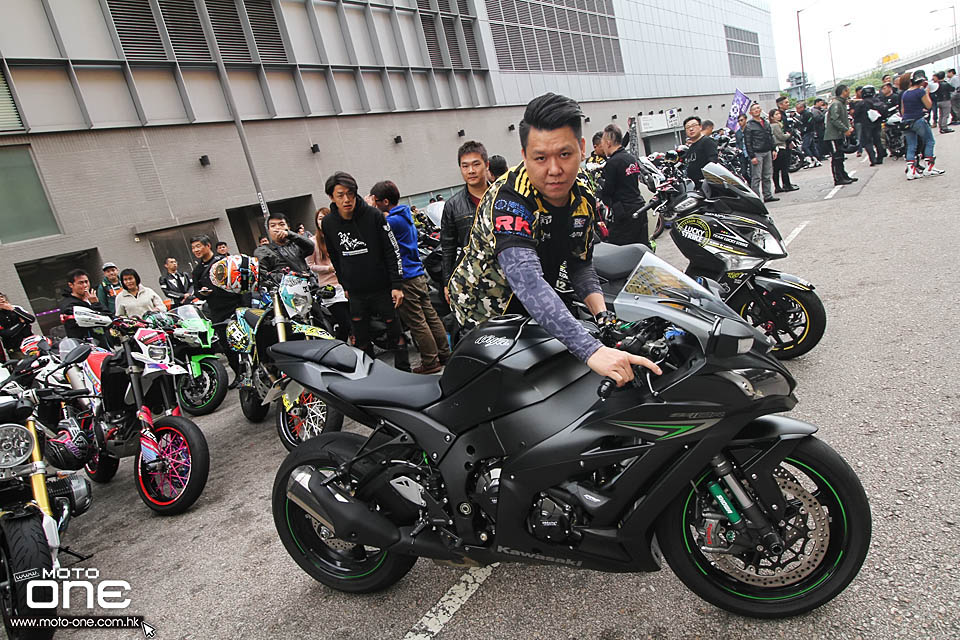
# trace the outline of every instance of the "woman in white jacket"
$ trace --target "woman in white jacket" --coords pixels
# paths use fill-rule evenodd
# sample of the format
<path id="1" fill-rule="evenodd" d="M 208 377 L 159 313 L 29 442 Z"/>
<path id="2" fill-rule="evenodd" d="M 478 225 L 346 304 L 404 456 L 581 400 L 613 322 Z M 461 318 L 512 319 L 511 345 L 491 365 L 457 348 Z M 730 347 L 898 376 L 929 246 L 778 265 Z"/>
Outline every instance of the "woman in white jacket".
<path id="1" fill-rule="evenodd" d="M 160 296 L 149 287 L 141 286 L 141 279 L 136 270 L 128 268 L 119 273 L 124 290 L 116 296 L 115 302 L 116 316 L 141 317 L 150 312 L 159 312 L 167 310 Z"/>

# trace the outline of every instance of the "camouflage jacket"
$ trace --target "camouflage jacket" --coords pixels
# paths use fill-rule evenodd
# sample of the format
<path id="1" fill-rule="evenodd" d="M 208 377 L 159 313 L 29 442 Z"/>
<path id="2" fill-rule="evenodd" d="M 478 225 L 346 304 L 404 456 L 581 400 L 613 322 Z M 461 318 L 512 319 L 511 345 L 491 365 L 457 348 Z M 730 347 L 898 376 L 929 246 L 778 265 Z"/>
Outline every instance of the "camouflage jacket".
<path id="1" fill-rule="evenodd" d="M 449 281 L 449 294 L 451 306 L 460 324 L 469 330 L 490 318 L 504 314 L 511 301 L 513 294 L 497 259 L 495 229 L 502 233 L 505 227 L 509 232 L 511 224 L 527 227 L 535 242 L 539 243 L 543 237 L 539 216 L 547 211 L 540 195 L 530 181 L 525 168 L 522 164 L 511 169 L 488 188 L 479 205 L 462 257 Z M 579 203 L 571 213 L 570 258 L 586 260 L 594 240 L 593 230 L 596 213 L 596 200 L 585 183 L 578 178 L 571 193 L 571 202 Z M 577 223 L 577 218 L 587 218 L 585 223 Z"/>

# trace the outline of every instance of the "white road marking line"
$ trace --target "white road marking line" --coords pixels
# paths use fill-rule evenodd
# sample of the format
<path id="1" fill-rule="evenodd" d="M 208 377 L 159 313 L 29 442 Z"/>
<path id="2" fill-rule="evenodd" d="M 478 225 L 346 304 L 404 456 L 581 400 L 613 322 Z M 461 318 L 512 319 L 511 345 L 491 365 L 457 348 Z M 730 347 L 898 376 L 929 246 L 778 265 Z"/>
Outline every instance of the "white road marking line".
<path id="1" fill-rule="evenodd" d="M 824 198 L 824 200 L 831 199 L 835 196 L 838 191 L 844 186 L 842 185 L 836 185 Z"/>
<path id="2" fill-rule="evenodd" d="M 444 627 L 491 574 L 493 570 L 500 564 L 496 563 L 485 567 L 473 567 L 467 571 L 421 619 L 409 631 L 402 640 L 430 640 L 442 631 Z"/>
<path id="3" fill-rule="evenodd" d="M 804 221 L 793 230 L 787 237 L 784 241 L 784 246 L 788 246 L 799 234 L 809 223 L 809 221 Z"/>

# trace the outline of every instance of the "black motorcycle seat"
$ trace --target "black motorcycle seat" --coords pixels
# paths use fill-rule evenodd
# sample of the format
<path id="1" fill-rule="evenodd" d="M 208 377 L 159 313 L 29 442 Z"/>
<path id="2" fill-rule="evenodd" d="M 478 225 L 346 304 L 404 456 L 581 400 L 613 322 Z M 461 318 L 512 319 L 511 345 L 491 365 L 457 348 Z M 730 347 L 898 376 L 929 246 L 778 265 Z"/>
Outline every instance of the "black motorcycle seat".
<path id="1" fill-rule="evenodd" d="M 345 378 L 331 381 L 327 384 L 328 391 L 355 405 L 389 405 L 418 410 L 435 402 L 442 397 L 439 375 L 421 375 L 400 371 L 380 361 L 374 361 L 368 376 L 354 380 Z"/>
<path id="2" fill-rule="evenodd" d="M 594 246 L 593 255 L 593 264 L 598 275 L 609 280 L 616 280 L 623 279 L 629 276 L 648 250 L 646 246 L 641 244 L 633 244 L 620 246 L 607 243 L 602 243 Z"/>
<path id="3" fill-rule="evenodd" d="M 259 322 L 263 315 L 262 311 L 251 309 L 246 309 L 243 313 L 244 319 L 249 326 L 255 330 Z"/>
<path id="4" fill-rule="evenodd" d="M 291 358 L 314 362 L 345 373 L 353 373 L 356 369 L 358 361 L 358 351 L 338 340 L 322 340 L 302 340 L 278 343 L 270 347 L 270 352 L 276 360 Z"/>

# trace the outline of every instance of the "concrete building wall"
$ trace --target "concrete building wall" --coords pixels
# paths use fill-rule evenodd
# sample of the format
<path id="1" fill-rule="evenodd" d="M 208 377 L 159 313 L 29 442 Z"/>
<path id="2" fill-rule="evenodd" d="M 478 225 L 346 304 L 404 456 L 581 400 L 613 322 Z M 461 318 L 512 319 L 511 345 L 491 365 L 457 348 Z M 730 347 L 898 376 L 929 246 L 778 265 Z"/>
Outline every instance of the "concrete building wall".
<path id="1" fill-rule="evenodd" d="M 298 210 L 327 203 L 322 180 L 339 168 L 354 173 L 364 190 L 383 177 L 395 180 L 405 195 L 429 193 L 459 183 L 455 149 L 466 140 L 477 139 L 513 164 L 520 161 L 518 126 L 525 102 L 549 89 L 578 98 L 589 120 L 584 126 L 587 137 L 613 120 L 626 129 L 630 118 L 674 108 L 724 124 L 733 89 L 739 88 L 769 105 L 777 86 L 768 6 L 758 0 L 580 0 L 564 2 L 585 17 L 581 32 L 605 14 L 605 35 L 591 36 L 596 56 L 608 54 L 615 35 L 622 55 L 603 59 L 622 68 L 616 72 L 513 71 L 501 68 L 503 42 L 492 40 L 490 8 L 502 11 L 507 0 L 396 0 L 350 3 L 327 0 L 237 0 L 234 23 L 215 13 L 231 3 L 88 0 L 0 0 L 0 145 L 28 145 L 61 234 L 1 245 L 0 288 L 21 304 L 27 300 L 16 266 L 86 250 L 92 280 L 98 280 L 97 261 L 109 260 L 138 269 L 151 286 L 156 283 L 157 259 L 150 238 L 185 225 L 207 225 L 234 249 L 238 242 L 226 211 L 247 208 L 254 216 L 258 198 L 251 173 L 256 172 L 267 203 L 296 198 Z M 724 24 L 757 34 L 762 76 L 734 77 L 727 59 Z M 163 19 L 171 6 L 195 16 L 197 29 L 186 34 L 172 31 Z M 132 41 L 112 12 L 116 6 L 140 8 L 138 40 Z M 657 149 L 671 144 L 671 131 L 642 131 Z M 518 13 L 556 10 L 559 0 L 536 0 Z M 231 104 L 244 125 L 252 163 L 246 161 Z M 520 50 L 547 65 L 548 53 L 528 47 Z M 265 27 L 275 29 L 276 37 L 263 37 Z M 60 282 L 41 283 L 55 292 Z M 583 64 L 578 53 L 569 64 Z"/>

